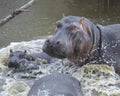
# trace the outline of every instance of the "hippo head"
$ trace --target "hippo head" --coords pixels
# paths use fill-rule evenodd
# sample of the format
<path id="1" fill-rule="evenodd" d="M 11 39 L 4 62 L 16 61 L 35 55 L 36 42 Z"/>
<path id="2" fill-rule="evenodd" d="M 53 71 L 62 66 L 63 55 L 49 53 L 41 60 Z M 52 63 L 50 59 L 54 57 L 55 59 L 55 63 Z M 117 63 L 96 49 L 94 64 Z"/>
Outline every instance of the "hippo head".
<path id="1" fill-rule="evenodd" d="M 51 37 L 46 40 L 43 46 L 43 51 L 47 53 L 48 55 L 59 58 L 67 58 L 71 61 L 76 62 L 80 61 L 80 62 L 85 60 L 89 54 L 89 53 L 93 46 L 93 35 L 91 31 L 92 31 L 92 29 L 93 23 L 87 19 L 83 17 L 71 16 L 67 16 L 58 21 L 56 25 L 55 34 Z"/>
<path id="2" fill-rule="evenodd" d="M 10 50 L 10 52 L 8 60 L 8 67 L 11 68 L 18 68 L 20 65 L 21 60 L 26 58 L 27 51 L 25 50 L 24 52 L 20 51 L 15 51 L 15 52 L 12 50 Z"/>

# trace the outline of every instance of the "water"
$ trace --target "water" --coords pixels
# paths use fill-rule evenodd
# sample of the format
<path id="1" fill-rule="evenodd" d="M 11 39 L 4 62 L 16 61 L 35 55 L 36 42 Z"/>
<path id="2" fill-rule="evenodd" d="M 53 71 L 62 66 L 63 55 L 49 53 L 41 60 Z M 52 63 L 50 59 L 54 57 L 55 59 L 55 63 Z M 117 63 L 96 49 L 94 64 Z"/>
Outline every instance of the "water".
<path id="1" fill-rule="evenodd" d="M 79 68 L 75 66 L 70 66 L 68 61 L 67 60 L 61 61 L 59 61 L 53 64 L 43 64 L 44 61 L 40 60 L 34 61 L 36 62 L 30 62 L 33 64 L 37 64 L 34 66 L 39 66 L 38 69 L 32 69 L 31 72 L 23 71 L 24 72 L 19 71 L 19 72 L 12 73 L 12 69 L 8 69 L 6 65 L 6 64 L 10 49 L 17 50 L 27 50 L 29 54 L 30 53 L 41 52 L 41 48 L 43 44 L 44 40 L 39 38 L 46 38 L 46 36 L 51 34 L 54 33 L 55 24 L 57 20 L 61 19 L 63 14 L 66 15 L 84 16 L 92 20 L 93 22 L 102 24 L 104 25 L 116 23 L 120 23 L 120 0 L 37 0 L 37 2 L 30 8 L 28 12 L 25 12 L 16 17 L 12 20 L 0 28 L 0 48 L 1 46 L 0 53 L 0 96 L 27 96 L 27 94 L 36 77 L 37 78 L 38 78 L 47 74 L 54 73 L 52 72 L 68 73 L 72 75 L 76 78 L 81 82 L 82 89 L 84 93 L 84 96 L 120 96 L 120 78 L 115 72 L 113 67 L 111 65 L 111 67 L 104 65 L 87 65 L 80 68 Z M 11 12 L 11 10 L 19 7 L 29 0 L 0 0 L 0 18 L 2 18 Z"/>
<path id="2" fill-rule="evenodd" d="M 120 22 L 120 0 L 37 0 L 35 4 L 29 8 L 29 12 L 25 12 L 16 17 L 12 20 L 2 27 L 0 27 L 0 47 L 2 47 L 7 46 L 10 42 L 17 41 L 23 41 L 41 38 L 44 36 L 54 33 L 54 30 L 55 24 L 57 20 L 61 19 L 63 14 L 67 16 L 67 15 L 84 16 L 91 19 L 92 20 L 96 23 L 99 23 L 105 25 L 107 24 L 118 23 Z M 2 18 L 4 17 L 12 11 L 13 9 L 18 8 L 27 2 L 29 0 L 0 0 L 0 18 Z"/>
<path id="3" fill-rule="evenodd" d="M 39 78 L 43 76 L 48 74 L 57 72 L 61 73 L 65 73 L 70 74 L 79 80 L 81 84 L 84 95 L 85 96 L 120 96 L 120 78 L 115 72 L 113 67 L 101 64 L 99 65 L 93 65 L 89 64 L 82 67 L 81 68 L 74 65 L 70 65 L 70 62 L 66 60 L 60 60 L 54 63 L 50 64 L 44 63 L 44 60 L 38 59 L 36 61 L 32 62 L 29 63 L 28 66 L 31 66 L 31 64 L 38 67 L 36 69 L 32 69 L 29 71 L 21 70 L 23 71 L 18 70 L 13 72 L 12 69 L 8 69 L 6 65 L 6 62 L 9 52 L 10 49 L 17 50 L 22 50 L 22 51 L 26 49 L 28 52 L 29 53 L 41 52 L 41 49 L 45 39 L 38 39 L 36 40 L 20 42 L 12 42 L 11 44 L 4 48 L 0 49 L 0 91 L 0 96 L 27 96 L 27 94 L 29 90 L 32 85 L 34 80 Z M 41 94 L 40 96 L 44 95 L 42 90 Z"/>

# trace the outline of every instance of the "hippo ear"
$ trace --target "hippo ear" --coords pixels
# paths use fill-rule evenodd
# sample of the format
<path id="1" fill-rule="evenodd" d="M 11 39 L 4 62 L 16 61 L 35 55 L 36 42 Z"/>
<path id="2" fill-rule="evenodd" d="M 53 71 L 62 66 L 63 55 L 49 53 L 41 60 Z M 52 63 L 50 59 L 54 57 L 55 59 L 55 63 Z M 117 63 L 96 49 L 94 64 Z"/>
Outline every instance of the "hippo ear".
<path id="1" fill-rule="evenodd" d="M 82 19 L 80 21 L 80 27 L 82 31 L 86 34 L 90 34 L 88 33 L 91 32 L 91 31 L 88 24 L 86 24 L 85 19 L 83 16 Z"/>
<path id="2" fill-rule="evenodd" d="M 24 50 L 24 54 L 27 54 L 27 50 Z"/>
<path id="3" fill-rule="evenodd" d="M 10 49 L 10 53 L 13 53 L 13 51 L 14 50 Z"/>

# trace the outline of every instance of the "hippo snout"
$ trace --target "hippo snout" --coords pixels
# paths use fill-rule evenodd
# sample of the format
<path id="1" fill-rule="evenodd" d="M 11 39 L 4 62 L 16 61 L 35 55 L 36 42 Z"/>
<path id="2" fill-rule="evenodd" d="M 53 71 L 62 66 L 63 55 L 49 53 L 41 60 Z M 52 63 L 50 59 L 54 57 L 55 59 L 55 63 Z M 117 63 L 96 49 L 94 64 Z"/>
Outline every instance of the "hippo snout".
<path id="1" fill-rule="evenodd" d="M 59 41 L 54 41 L 50 39 L 47 39 L 45 42 L 46 46 L 48 46 L 51 50 L 54 49 L 59 48 L 61 45 L 61 41 L 57 40 Z"/>
<path id="2" fill-rule="evenodd" d="M 10 58 L 8 61 L 8 67 L 10 68 L 14 68 L 12 67 L 17 68 L 19 67 L 19 60 L 18 60 L 15 58 Z"/>
<path id="3" fill-rule="evenodd" d="M 65 58 L 65 51 L 63 46 L 61 45 L 63 45 L 61 41 L 59 40 L 53 40 L 53 38 L 50 38 L 46 40 L 43 46 L 43 51 L 53 57 L 62 58 L 60 59 Z"/>

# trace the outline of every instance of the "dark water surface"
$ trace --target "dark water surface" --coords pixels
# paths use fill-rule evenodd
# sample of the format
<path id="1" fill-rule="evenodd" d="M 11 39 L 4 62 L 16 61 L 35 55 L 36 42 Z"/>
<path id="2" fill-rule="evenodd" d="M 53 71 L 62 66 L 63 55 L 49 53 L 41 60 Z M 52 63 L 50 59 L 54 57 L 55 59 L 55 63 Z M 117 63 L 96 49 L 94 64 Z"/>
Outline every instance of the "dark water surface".
<path id="1" fill-rule="evenodd" d="M 18 41 L 23 41 L 35 39 L 40 38 L 44 38 L 44 36 L 48 35 L 53 33 L 54 31 L 55 24 L 57 20 L 61 19 L 63 14 L 67 15 L 84 16 L 94 21 L 92 22 L 103 24 L 103 25 L 116 23 L 120 23 L 120 0 L 37 0 L 37 1 L 29 10 L 29 12 L 25 12 L 16 17 L 12 20 L 0 28 L 0 47 L 3 47 L 7 45 L 11 42 Z M 13 9 L 18 8 L 30 0 L 0 0 L 0 18 L 2 18 L 9 14 Z"/>

